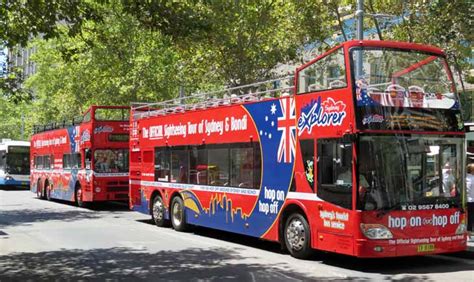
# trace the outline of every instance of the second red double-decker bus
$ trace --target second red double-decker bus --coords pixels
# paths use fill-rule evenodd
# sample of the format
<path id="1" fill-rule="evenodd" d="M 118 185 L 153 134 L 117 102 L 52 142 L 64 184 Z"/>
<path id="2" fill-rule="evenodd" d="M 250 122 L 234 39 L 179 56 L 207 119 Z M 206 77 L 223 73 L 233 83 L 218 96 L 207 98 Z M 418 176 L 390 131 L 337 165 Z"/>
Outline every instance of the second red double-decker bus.
<path id="1" fill-rule="evenodd" d="M 155 104 L 136 105 L 132 108 L 130 150 L 130 206 L 135 210 L 150 214 L 159 227 L 170 222 L 176 230 L 186 230 L 189 225 L 199 225 L 281 242 L 294 257 L 305 258 L 315 249 L 362 257 L 385 257 L 415 255 L 460 251 L 466 248 L 466 216 L 464 204 L 464 136 L 459 101 L 444 53 L 438 48 L 408 43 L 375 41 L 350 41 L 336 47 L 297 69 L 292 90 L 288 95 L 279 89 L 261 89 L 267 82 Z M 245 90 L 240 96 L 227 95 Z M 269 81 L 274 86 L 279 81 Z"/>
<path id="2" fill-rule="evenodd" d="M 33 135 L 31 139 L 31 175 L 30 180 L 32 192 L 37 193 L 38 198 L 57 199 L 75 202 L 79 206 L 85 206 L 89 203 L 101 201 L 128 201 L 129 152 L 128 148 L 129 134 L 129 107 L 113 106 L 92 106 L 83 117 L 69 122 L 55 123 L 43 126 L 35 126 Z"/>

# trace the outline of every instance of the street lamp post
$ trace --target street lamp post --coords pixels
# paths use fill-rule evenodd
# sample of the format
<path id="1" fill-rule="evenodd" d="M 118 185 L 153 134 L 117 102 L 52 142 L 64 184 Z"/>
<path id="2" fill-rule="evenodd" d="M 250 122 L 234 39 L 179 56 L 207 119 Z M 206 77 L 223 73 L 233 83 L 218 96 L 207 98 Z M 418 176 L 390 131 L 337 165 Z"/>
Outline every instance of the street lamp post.
<path id="1" fill-rule="evenodd" d="M 355 15 L 357 18 L 357 39 L 359 40 L 363 40 L 363 18 L 364 14 L 363 7 L 363 0 L 358 0 L 357 3 L 357 9 Z M 356 77 L 357 79 L 361 77 L 363 73 L 362 62 L 363 57 L 362 56 L 363 54 L 361 49 L 357 53 L 357 60 Z"/>

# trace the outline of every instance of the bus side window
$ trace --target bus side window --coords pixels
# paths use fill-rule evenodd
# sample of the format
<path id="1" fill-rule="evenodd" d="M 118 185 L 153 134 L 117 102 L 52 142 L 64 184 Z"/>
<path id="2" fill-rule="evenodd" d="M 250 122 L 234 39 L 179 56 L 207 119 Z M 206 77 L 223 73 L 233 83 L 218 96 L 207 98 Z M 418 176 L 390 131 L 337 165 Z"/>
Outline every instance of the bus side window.
<path id="1" fill-rule="evenodd" d="M 317 193 L 320 198 L 326 201 L 350 210 L 352 207 L 352 143 L 344 143 L 339 139 L 318 140 L 318 188 Z"/>
<path id="2" fill-rule="evenodd" d="M 341 88 L 347 87 L 344 54 L 343 48 L 339 48 L 330 54 L 299 71 L 298 76 L 297 93 L 300 94 L 311 92 Z"/>
<path id="3" fill-rule="evenodd" d="M 154 164 L 155 168 L 155 181 L 162 181 L 169 182 L 170 180 L 170 172 L 171 164 L 170 166 L 171 153 L 170 149 L 169 149 L 165 147 L 156 147 L 155 150 L 155 160 Z"/>

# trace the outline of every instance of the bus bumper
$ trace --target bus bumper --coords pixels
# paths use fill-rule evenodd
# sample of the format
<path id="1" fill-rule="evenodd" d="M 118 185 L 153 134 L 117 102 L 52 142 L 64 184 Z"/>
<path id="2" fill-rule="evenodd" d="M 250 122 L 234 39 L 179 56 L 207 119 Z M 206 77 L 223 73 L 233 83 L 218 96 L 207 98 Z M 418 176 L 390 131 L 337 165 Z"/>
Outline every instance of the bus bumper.
<path id="1" fill-rule="evenodd" d="M 108 179 L 101 181 L 95 181 L 94 191 L 93 192 L 93 197 L 92 201 L 123 201 L 128 202 L 129 198 L 128 193 L 129 195 L 129 185 L 128 178 L 123 179 Z"/>
<path id="2" fill-rule="evenodd" d="M 112 193 L 108 192 L 110 193 L 95 193 L 94 196 L 93 201 L 121 201 L 128 202 L 129 198 L 128 193 Z"/>
<path id="3" fill-rule="evenodd" d="M 355 250 L 355 256 L 363 258 L 390 257 L 411 256 L 427 255 L 447 253 L 463 251 L 467 250 L 467 239 L 466 235 L 449 235 L 430 238 L 429 237 L 424 240 L 419 240 L 419 238 L 396 240 L 398 239 L 388 240 L 374 240 L 360 239 L 356 241 Z M 416 243 L 416 242 L 424 241 L 421 243 Z"/>

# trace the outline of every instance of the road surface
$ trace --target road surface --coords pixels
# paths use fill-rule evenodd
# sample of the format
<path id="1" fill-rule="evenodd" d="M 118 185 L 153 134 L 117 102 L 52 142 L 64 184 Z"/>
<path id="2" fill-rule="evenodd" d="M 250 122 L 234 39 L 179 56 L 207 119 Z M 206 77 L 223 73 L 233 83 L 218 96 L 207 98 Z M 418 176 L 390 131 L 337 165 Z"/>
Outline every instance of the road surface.
<path id="1" fill-rule="evenodd" d="M 324 280 L 423 280 L 446 281 L 474 281 L 474 257 L 472 251 L 449 255 L 370 260 L 364 260 L 319 252 L 310 260 L 297 260 L 281 251 L 278 244 L 238 235 L 201 228 L 196 228 L 192 233 L 179 233 L 170 228 L 158 228 L 151 223 L 148 216 L 129 211 L 126 205 L 114 204 L 103 205 L 90 209 L 79 208 L 64 202 L 52 202 L 36 199 L 33 193 L 23 190 L 0 190 L 0 280 L 76 280 L 80 279 L 117 280 L 157 280 L 194 281 L 198 280 L 277 281 Z"/>

